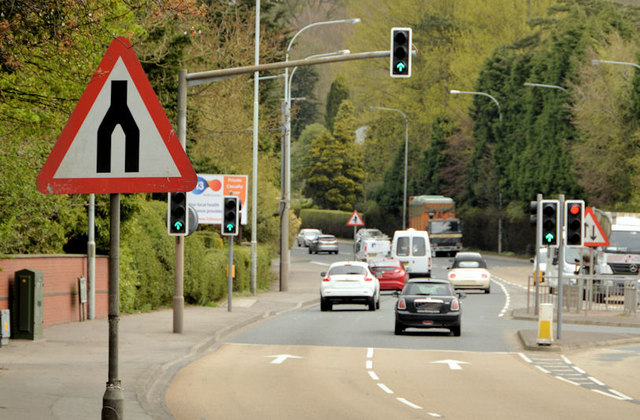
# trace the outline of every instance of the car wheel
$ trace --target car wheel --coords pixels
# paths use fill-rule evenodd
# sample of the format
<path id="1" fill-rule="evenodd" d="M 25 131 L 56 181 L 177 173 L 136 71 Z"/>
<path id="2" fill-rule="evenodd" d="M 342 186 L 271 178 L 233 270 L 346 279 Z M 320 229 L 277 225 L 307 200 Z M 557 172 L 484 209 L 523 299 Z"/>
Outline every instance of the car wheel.
<path id="1" fill-rule="evenodd" d="M 308 253 L 311 254 L 312 254 L 312 252 L 311 248 L 308 248 Z"/>
<path id="2" fill-rule="evenodd" d="M 321 311 L 328 311 L 332 310 L 332 303 L 326 300 L 321 298 L 320 307 L 321 307 Z"/>
<path id="3" fill-rule="evenodd" d="M 460 336 L 461 334 L 461 325 L 456 325 L 458 326 L 453 327 L 450 329 L 452 334 L 455 336 Z"/>
<path id="4" fill-rule="evenodd" d="M 488 288 L 484 290 L 485 295 L 486 294 L 489 294 L 491 289 L 490 288 L 489 286 Z"/>
<path id="5" fill-rule="evenodd" d="M 376 309 L 378 309 L 379 311 L 380 307 L 380 297 L 378 297 L 378 300 L 376 302 Z"/>
<path id="6" fill-rule="evenodd" d="M 395 325 L 395 329 L 394 331 L 395 335 L 399 335 L 403 334 L 404 330 L 404 327 L 400 323 L 396 321 Z"/>
<path id="7" fill-rule="evenodd" d="M 369 311 L 374 311 L 376 310 L 376 306 L 375 297 L 372 297 L 368 304 Z"/>

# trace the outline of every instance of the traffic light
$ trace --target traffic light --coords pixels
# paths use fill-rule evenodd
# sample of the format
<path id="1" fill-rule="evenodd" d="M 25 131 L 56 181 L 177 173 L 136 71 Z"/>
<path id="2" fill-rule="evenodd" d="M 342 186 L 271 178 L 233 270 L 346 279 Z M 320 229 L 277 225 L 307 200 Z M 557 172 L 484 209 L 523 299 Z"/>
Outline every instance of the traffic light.
<path id="1" fill-rule="evenodd" d="M 411 56 L 412 34 L 412 28 L 391 28 L 391 35 L 390 68 L 390 76 L 397 78 L 408 78 L 411 74 Z"/>
<path id="2" fill-rule="evenodd" d="M 187 194 L 184 192 L 177 192 L 173 193 L 169 193 L 168 204 L 168 234 L 172 236 L 186 236 L 188 228 L 188 223 L 187 198 Z"/>
<path id="3" fill-rule="evenodd" d="M 531 226 L 536 226 L 537 224 L 537 220 L 538 202 L 536 201 L 531 201 L 530 204 L 530 222 Z"/>
<path id="4" fill-rule="evenodd" d="M 584 206 L 584 200 L 567 200 L 565 203 L 565 219 L 567 236 L 566 237 L 566 246 L 583 246 L 583 234 Z"/>
<path id="5" fill-rule="evenodd" d="M 558 220 L 559 212 L 558 214 L 559 200 L 541 200 L 541 215 L 542 219 L 540 222 L 542 233 L 541 235 L 542 245 L 553 246 L 558 246 L 559 225 Z"/>
<path id="6" fill-rule="evenodd" d="M 230 196 L 225 196 L 223 200 L 223 219 L 221 233 L 224 236 L 238 236 L 239 212 L 239 202 L 238 197 Z"/>

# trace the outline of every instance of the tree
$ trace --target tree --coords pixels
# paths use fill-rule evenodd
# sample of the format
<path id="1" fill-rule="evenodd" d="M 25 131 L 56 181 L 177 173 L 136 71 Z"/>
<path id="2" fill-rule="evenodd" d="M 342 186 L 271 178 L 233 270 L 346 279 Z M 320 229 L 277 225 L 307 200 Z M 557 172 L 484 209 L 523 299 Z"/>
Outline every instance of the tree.
<path id="1" fill-rule="evenodd" d="M 362 184 L 363 174 L 361 152 L 355 141 L 355 119 L 350 101 L 346 100 L 341 105 L 335 119 L 335 129 L 333 135 L 327 131 L 322 132 L 313 142 L 310 152 L 310 164 L 307 174 L 307 182 L 304 190 L 305 195 L 313 199 L 316 204 L 325 209 L 344 210 L 352 210 L 362 193 Z"/>
<path id="2" fill-rule="evenodd" d="M 291 132 L 293 140 L 298 138 L 304 129 L 318 120 L 318 109 L 319 105 L 316 99 L 314 92 L 319 77 L 315 66 L 299 66 L 296 71 L 294 81 L 292 84 L 292 98 L 304 98 L 303 100 L 292 102 L 292 116 Z"/>
<path id="3" fill-rule="evenodd" d="M 333 131 L 334 121 L 341 105 L 343 101 L 350 97 L 349 90 L 345 77 L 342 73 L 338 74 L 333 82 L 327 95 L 325 118 L 325 123 L 329 131 Z"/>

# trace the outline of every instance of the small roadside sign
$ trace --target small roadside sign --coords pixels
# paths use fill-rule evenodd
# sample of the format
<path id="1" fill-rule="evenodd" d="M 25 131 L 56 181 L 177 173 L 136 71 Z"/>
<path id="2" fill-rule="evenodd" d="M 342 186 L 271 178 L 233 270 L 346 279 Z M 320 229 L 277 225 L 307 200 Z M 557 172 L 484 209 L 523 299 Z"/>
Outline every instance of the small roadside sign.
<path id="1" fill-rule="evenodd" d="M 126 38 L 120 37 L 113 40 L 63 130 L 37 179 L 37 187 L 43 194 L 120 193 L 192 191 L 198 178 L 150 83 L 130 43 Z"/>
<path id="2" fill-rule="evenodd" d="M 610 243 L 600 224 L 596 218 L 591 207 L 586 207 L 584 213 L 584 246 L 591 247 L 608 246 Z"/>
<path id="3" fill-rule="evenodd" d="M 364 226 L 364 222 L 357 211 L 355 209 L 347 223 L 348 226 Z"/>

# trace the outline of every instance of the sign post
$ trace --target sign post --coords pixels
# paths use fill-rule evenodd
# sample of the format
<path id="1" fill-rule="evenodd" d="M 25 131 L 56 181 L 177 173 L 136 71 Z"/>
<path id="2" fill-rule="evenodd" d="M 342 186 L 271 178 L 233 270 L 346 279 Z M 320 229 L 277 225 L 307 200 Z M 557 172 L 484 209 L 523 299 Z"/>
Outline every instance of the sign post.
<path id="1" fill-rule="evenodd" d="M 84 194 L 105 193 L 110 194 L 109 310 L 109 347 L 108 380 L 103 398 L 102 419 L 123 419 L 124 399 L 118 372 L 119 276 L 120 216 L 120 193 L 191 191 L 196 183 L 196 174 L 161 105 L 130 43 L 126 38 L 118 37 L 111 44 L 65 126 L 37 179 L 37 187 L 43 194 Z"/>
<path id="2" fill-rule="evenodd" d="M 352 214 L 347 223 L 347 226 L 353 226 L 354 230 L 353 237 L 355 241 L 356 231 L 356 230 L 358 226 L 363 226 L 365 225 L 363 220 L 359 214 L 357 210 L 354 210 Z M 354 260 L 355 258 L 355 245 L 354 247 Z"/>

